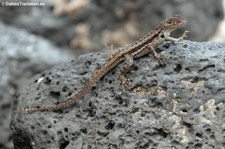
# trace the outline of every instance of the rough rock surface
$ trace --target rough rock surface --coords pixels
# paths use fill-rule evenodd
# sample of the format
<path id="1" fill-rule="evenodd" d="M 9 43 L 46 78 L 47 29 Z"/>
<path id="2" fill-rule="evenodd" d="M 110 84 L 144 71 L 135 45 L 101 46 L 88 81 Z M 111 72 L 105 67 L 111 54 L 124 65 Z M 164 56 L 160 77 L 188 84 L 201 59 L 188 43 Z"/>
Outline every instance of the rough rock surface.
<path id="1" fill-rule="evenodd" d="M 27 33 L 26 31 L 17 29 L 11 26 L 7 26 L 0 21 L 0 36 L 1 34 L 0 43 L 0 149 L 13 149 L 12 137 L 10 129 L 10 124 L 13 99 L 17 91 L 22 85 L 26 81 L 32 77 L 36 74 L 41 72 L 45 70 L 54 65 L 68 61 L 72 58 L 68 53 L 57 48 L 51 44 L 47 41 L 34 35 Z"/>
<path id="2" fill-rule="evenodd" d="M 135 60 L 135 67 L 126 75 L 131 81 L 127 88 L 119 85 L 118 76 L 119 66 L 111 71 L 99 81 L 92 91 L 74 105 L 65 109 L 52 112 L 20 113 L 14 113 L 12 119 L 11 127 L 13 131 L 13 138 L 16 149 L 24 148 L 43 149 L 47 148 L 62 149 L 97 148 L 109 148 L 113 149 L 122 148 L 126 149 L 141 148 L 145 149 L 150 148 L 225 148 L 225 110 L 224 102 L 225 98 L 225 64 L 224 60 L 225 54 L 225 44 L 209 42 L 198 43 L 198 42 L 183 41 L 175 44 L 165 44 L 158 48 L 165 57 L 166 66 L 159 66 L 156 60 L 151 56 L 147 56 L 141 59 Z M 93 54 L 83 55 L 71 62 L 55 67 L 32 78 L 20 91 L 16 99 L 17 103 L 16 108 L 40 107 L 50 105 L 64 100 L 78 91 L 99 66 L 106 62 L 107 57 L 105 53 L 91 53 Z"/>
<path id="3" fill-rule="evenodd" d="M 197 41 L 205 41 L 215 33 L 219 22 L 223 19 L 223 13 L 222 0 L 167 0 L 143 0 L 139 1 L 137 0 L 133 1 L 109 0 L 92 0 L 84 7 L 73 12 L 63 13 L 58 16 L 54 13 L 56 9 L 63 9 L 67 10 L 72 8 L 76 9 L 73 3 L 69 4 L 68 0 L 51 0 L 47 1 L 39 0 L 14 0 L 14 2 L 22 1 L 29 2 L 44 2 L 47 4 L 43 7 L 26 7 L 25 9 L 21 9 L 21 7 L 1 7 L 0 12 L 0 18 L 5 22 L 25 29 L 35 34 L 41 35 L 56 43 L 61 46 L 74 47 L 80 53 L 80 49 L 85 50 L 91 50 L 102 49 L 99 47 L 104 47 L 105 43 L 109 45 L 113 43 L 114 45 L 119 46 L 126 44 L 136 39 L 141 36 L 140 32 L 145 33 L 150 30 L 159 22 L 166 17 L 177 14 L 182 16 L 188 19 L 187 29 L 191 31 L 189 35 L 189 39 Z M 85 34 L 75 30 L 82 30 L 78 27 L 82 24 L 86 26 L 86 30 Z M 105 37 L 106 33 L 108 33 L 110 37 Z M 72 43 L 75 38 L 76 43 Z M 63 3 L 66 3 L 64 7 Z"/>

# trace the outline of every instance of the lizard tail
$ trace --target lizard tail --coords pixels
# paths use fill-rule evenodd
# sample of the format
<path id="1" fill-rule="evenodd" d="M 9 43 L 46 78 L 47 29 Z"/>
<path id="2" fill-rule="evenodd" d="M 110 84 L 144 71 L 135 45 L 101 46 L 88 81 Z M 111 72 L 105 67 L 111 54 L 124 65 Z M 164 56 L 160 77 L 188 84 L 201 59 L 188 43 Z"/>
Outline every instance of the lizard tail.
<path id="1" fill-rule="evenodd" d="M 46 107 L 35 108 L 27 109 L 18 109 L 14 112 L 18 113 L 27 112 L 27 113 L 31 112 L 35 112 L 48 111 L 53 111 L 68 107 L 70 105 L 74 104 L 78 99 L 77 97 L 77 100 L 73 99 L 75 100 L 71 100 L 74 98 L 71 98 L 63 102 L 58 104 L 59 105 L 55 105 Z"/>
<path id="2" fill-rule="evenodd" d="M 14 112 L 18 113 L 27 112 L 27 113 L 32 112 L 51 111 L 53 111 L 65 108 L 70 106 L 77 102 L 77 100 L 78 100 L 84 96 L 90 89 L 91 91 L 92 85 L 95 82 L 87 82 L 85 86 L 75 95 L 60 103 L 55 105 L 45 107 L 26 109 L 18 109 Z"/>
<path id="3" fill-rule="evenodd" d="M 118 58 L 120 58 L 120 57 L 123 53 L 119 55 L 118 55 L 111 60 L 99 69 L 84 86 L 85 87 L 81 88 L 79 92 L 73 96 L 62 102 L 58 104 L 50 106 L 37 108 L 25 109 L 17 109 L 15 112 L 19 113 L 24 112 L 30 112 L 47 111 L 52 111 L 62 109 L 70 106 L 74 104 L 88 92 L 89 92 L 99 79 L 103 76 L 110 70 L 120 63 L 123 60 Z"/>

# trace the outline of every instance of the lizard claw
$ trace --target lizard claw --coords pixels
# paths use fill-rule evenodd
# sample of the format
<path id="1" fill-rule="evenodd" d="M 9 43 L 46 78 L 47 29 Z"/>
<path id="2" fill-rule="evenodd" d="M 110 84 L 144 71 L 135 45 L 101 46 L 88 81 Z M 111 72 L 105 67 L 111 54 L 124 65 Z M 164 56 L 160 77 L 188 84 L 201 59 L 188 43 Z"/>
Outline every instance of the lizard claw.
<path id="1" fill-rule="evenodd" d="M 184 39 L 184 38 L 188 37 L 187 34 L 189 31 L 185 30 L 187 31 L 184 31 L 184 32 L 180 38 L 179 37 L 179 41 Z"/>
<path id="2" fill-rule="evenodd" d="M 105 43 L 105 46 L 108 50 L 109 48 L 109 60 L 111 60 L 116 54 L 115 50 L 113 49 L 113 45 L 109 46 L 106 44 Z"/>
<path id="3" fill-rule="evenodd" d="M 128 87 L 128 85 L 131 80 L 126 78 L 125 76 L 120 76 L 121 85 L 126 86 L 124 87 Z"/>
<path id="4" fill-rule="evenodd" d="M 160 54 L 156 54 L 158 55 L 154 55 L 154 56 L 157 60 L 159 63 L 160 64 L 164 66 L 166 64 L 162 61 L 164 61 L 164 56 Z"/>

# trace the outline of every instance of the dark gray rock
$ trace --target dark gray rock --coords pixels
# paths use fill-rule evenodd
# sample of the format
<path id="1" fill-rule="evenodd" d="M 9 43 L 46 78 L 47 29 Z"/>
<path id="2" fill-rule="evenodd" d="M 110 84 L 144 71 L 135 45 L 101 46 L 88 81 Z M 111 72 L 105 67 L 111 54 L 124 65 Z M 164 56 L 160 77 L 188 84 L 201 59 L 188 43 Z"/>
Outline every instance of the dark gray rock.
<path id="1" fill-rule="evenodd" d="M 41 72 L 45 70 L 54 65 L 68 61 L 73 58 L 65 51 L 63 51 L 49 43 L 49 42 L 41 38 L 34 35 L 30 34 L 23 30 L 19 30 L 11 26 L 7 26 L 0 21 L 0 36 L 1 34 L 0 43 L 0 104 L 0 148 L 5 149 L 13 149 L 11 130 L 10 132 L 10 124 L 12 107 L 13 99 L 17 91 L 25 82 L 36 74 Z"/>
<path id="2" fill-rule="evenodd" d="M 141 59 L 135 61 L 135 67 L 126 75 L 131 81 L 128 88 L 119 86 L 118 75 L 119 69 L 122 65 L 114 69 L 101 79 L 94 88 L 74 105 L 68 108 L 52 112 L 18 113 L 13 114 L 11 126 L 14 136 L 14 142 L 15 148 L 30 148 L 37 149 L 52 148 L 56 149 L 101 148 L 122 148 L 126 149 L 135 148 L 225 148 L 224 133 L 224 122 L 225 74 L 225 65 L 224 61 L 225 53 L 225 44 L 209 42 L 200 43 L 187 41 L 183 41 L 175 44 L 164 44 L 157 50 L 164 50 L 161 52 L 165 57 L 166 66 L 160 66 L 152 56 L 147 56 Z M 48 106 L 64 100 L 77 92 L 96 70 L 101 65 L 107 61 L 106 53 L 91 53 L 93 54 L 83 55 L 73 61 L 60 65 L 33 77 L 20 91 L 16 99 L 17 103 L 16 108 L 26 108 Z"/>
<path id="3" fill-rule="evenodd" d="M 44 1 L 46 5 L 43 7 L 26 7 L 25 9 L 21 9 L 21 7 L 1 7 L 0 12 L 0 19 L 9 24 L 13 24 L 15 26 L 23 28 L 35 34 L 41 35 L 56 43 L 57 45 L 69 47 L 72 40 L 77 37 L 78 39 L 78 34 L 74 31 L 77 26 L 81 24 L 86 24 L 91 27 L 87 38 L 91 40 L 91 45 L 88 50 L 92 50 L 101 49 L 106 44 L 102 40 L 104 31 L 118 32 L 118 29 L 126 30 L 126 26 L 123 24 L 135 22 L 136 33 L 134 36 L 131 29 L 130 34 L 123 35 L 130 40 L 134 40 L 152 29 L 160 21 L 165 18 L 176 14 L 182 16 L 188 20 L 187 29 L 190 30 L 189 39 L 197 41 L 204 41 L 210 38 L 215 32 L 220 21 L 223 20 L 223 13 L 222 0 L 187 0 L 189 1 L 181 0 L 157 0 L 128 1 L 114 0 L 113 2 L 110 0 L 92 0 L 90 4 L 82 9 L 75 13 L 70 13 L 73 15 L 65 14 L 59 17 L 53 14 L 53 9 L 62 3 L 52 2 L 54 1 Z M 113 42 L 109 40 L 106 40 L 109 45 L 112 43 L 117 46 L 121 46 L 127 43 Z M 43 2 L 42 0 L 14 0 L 14 2 L 22 1 L 29 2 Z M 80 53 L 80 49 L 87 50 L 79 46 L 75 48 Z M 134 37 L 126 37 L 132 35 Z"/>

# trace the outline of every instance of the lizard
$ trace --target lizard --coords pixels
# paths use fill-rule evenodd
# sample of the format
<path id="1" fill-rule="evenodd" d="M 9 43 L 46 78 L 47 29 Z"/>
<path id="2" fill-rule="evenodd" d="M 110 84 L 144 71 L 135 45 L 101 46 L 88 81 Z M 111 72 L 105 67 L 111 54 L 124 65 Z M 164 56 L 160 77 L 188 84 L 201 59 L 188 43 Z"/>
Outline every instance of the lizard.
<path id="1" fill-rule="evenodd" d="M 128 47 L 120 48 L 120 50 L 115 52 L 116 51 L 110 52 L 110 56 L 108 61 L 99 69 L 94 73 L 91 77 L 78 92 L 77 94 L 73 95 L 64 101 L 60 102 L 60 103 L 49 106 L 37 108 L 23 109 L 17 109 L 16 112 L 18 113 L 22 112 L 53 111 L 66 108 L 73 105 L 81 98 L 85 96 L 100 79 L 104 76 L 111 70 L 118 65 L 123 62 L 125 63 L 123 67 L 122 67 L 120 71 L 119 78 L 122 84 L 125 84 L 130 80 L 125 77 L 125 75 L 129 70 L 133 64 L 134 59 L 142 57 L 147 54 L 152 53 L 155 58 L 163 65 L 162 58 L 155 50 L 155 48 L 156 48 L 165 41 L 177 42 L 181 40 L 186 37 L 187 37 L 187 32 L 189 31 L 184 31 L 182 35 L 178 38 L 176 38 L 170 37 L 170 33 L 180 27 L 184 25 L 187 21 L 179 16 L 173 16 L 164 20 L 157 25 L 154 29 L 138 40 L 129 46 Z"/>

